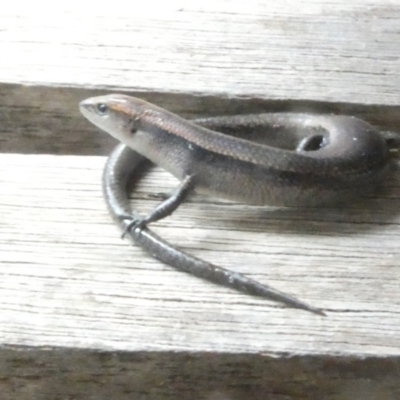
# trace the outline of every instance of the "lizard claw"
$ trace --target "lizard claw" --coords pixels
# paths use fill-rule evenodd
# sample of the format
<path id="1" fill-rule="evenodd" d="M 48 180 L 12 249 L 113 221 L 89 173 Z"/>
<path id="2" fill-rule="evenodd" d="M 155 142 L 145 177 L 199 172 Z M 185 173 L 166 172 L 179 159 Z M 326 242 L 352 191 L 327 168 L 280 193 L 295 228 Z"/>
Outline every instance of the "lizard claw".
<path id="1" fill-rule="evenodd" d="M 123 221 L 130 220 L 130 221 L 126 226 L 124 229 L 123 233 L 121 235 L 121 239 L 125 238 L 127 234 L 134 230 L 139 228 L 141 230 L 146 226 L 146 222 L 145 219 L 136 219 L 129 215 L 124 215 L 119 218 Z"/>

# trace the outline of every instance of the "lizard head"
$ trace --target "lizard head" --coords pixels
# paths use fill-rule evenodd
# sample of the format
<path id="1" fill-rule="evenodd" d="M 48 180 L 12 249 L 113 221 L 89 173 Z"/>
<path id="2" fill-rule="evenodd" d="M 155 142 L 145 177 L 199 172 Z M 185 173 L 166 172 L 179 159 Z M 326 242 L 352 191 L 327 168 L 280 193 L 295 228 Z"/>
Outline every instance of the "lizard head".
<path id="1" fill-rule="evenodd" d="M 131 140 L 132 136 L 139 128 L 140 123 L 149 109 L 149 103 L 133 97 L 117 94 L 94 97 L 83 100 L 79 105 L 81 113 L 91 122 L 95 125 L 108 133 L 112 136 L 124 143 Z"/>

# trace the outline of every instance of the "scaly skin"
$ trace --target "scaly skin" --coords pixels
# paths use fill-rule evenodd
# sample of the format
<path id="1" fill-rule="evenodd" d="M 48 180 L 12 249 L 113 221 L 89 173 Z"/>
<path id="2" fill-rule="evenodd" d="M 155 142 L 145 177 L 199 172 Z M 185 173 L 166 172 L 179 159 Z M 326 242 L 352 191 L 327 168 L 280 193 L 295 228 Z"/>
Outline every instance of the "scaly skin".
<path id="1" fill-rule="evenodd" d="M 110 157 L 105 169 L 103 179 L 104 196 L 111 214 L 123 231 L 129 234 L 132 240 L 156 258 L 178 269 L 211 281 L 246 293 L 276 300 L 293 307 L 324 315 L 323 311 L 288 295 L 239 274 L 219 267 L 189 255 L 169 244 L 148 229 L 147 224 L 165 217 L 176 209 L 191 189 L 253 204 L 290 205 L 311 205 L 344 201 L 356 195 L 373 189 L 381 180 L 387 168 L 389 157 L 389 147 L 384 137 L 366 122 L 352 117 L 342 116 L 284 113 L 233 116 L 187 121 L 156 106 L 136 98 L 120 95 L 111 95 L 87 99 L 80 104 L 81 111 L 86 118 L 125 144 L 118 147 Z M 145 218 L 130 209 L 126 191 L 127 182 L 134 173 L 143 156 L 165 168 L 183 182 L 171 197 L 164 202 Z"/>

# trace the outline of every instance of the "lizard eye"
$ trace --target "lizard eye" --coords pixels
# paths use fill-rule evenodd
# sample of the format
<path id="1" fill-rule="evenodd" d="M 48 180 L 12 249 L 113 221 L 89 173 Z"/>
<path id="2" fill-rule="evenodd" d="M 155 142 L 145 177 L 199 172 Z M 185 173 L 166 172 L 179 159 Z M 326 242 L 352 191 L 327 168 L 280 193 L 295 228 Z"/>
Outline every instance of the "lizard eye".
<path id="1" fill-rule="evenodd" d="M 108 110 L 108 108 L 106 104 L 102 103 L 98 103 L 96 106 L 96 110 L 99 115 L 105 115 Z"/>

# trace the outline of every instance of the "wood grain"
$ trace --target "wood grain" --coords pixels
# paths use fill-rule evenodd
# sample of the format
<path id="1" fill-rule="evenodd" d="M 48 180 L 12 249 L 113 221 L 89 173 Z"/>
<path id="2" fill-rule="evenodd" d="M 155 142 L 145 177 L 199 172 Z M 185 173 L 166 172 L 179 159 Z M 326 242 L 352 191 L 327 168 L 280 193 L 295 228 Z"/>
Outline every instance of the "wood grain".
<path id="1" fill-rule="evenodd" d="M 71 0 L 52 8 L 40 0 L 20 7 L 19 2 L 12 2 L 0 10 L 0 52 L 6 55 L 0 61 L 0 142 L 2 152 L 106 155 L 114 143 L 106 135 L 101 135 L 78 115 L 77 103 L 86 97 L 117 91 L 136 95 L 186 117 L 272 111 L 306 111 L 349 114 L 365 119 L 380 129 L 396 129 L 400 124 L 399 94 L 400 90 L 400 33 L 397 28 L 400 15 L 400 4 L 395 0 L 357 0 L 350 2 L 342 0 L 304 0 L 300 8 L 294 0 L 273 1 L 203 1 L 197 3 L 175 0 L 162 3 L 150 1 L 137 5 L 116 0 L 113 8 L 95 7 Z"/>
<path id="2" fill-rule="evenodd" d="M 272 111 L 307 111 L 355 115 L 386 131 L 400 129 L 400 3 L 396 0 L 344 0 L 220 1 L 187 2 L 183 0 L 134 2 L 112 1 L 112 6 L 71 1 L 51 5 L 39 0 L 32 2 L 9 2 L 0 11 L 0 211 L 0 398 L 5 400 L 126 399 L 229 399 L 282 400 L 307 399 L 396 400 L 400 398 L 400 298 L 397 290 L 400 276 L 400 167 L 398 162 L 376 197 L 338 209 L 285 209 L 252 207 L 198 196 L 191 199 L 170 218 L 153 226 L 157 233 L 195 255 L 277 287 L 326 310 L 328 317 L 322 318 L 266 300 L 249 297 L 173 270 L 122 240 L 106 212 L 101 196 L 100 177 L 105 158 L 115 142 L 99 132 L 79 115 L 77 104 L 86 97 L 116 91 L 136 95 L 186 117 Z M 134 195 L 134 204 L 145 214 L 157 203 L 152 194 L 168 192 L 177 182 L 157 168 L 144 178 Z"/>
<path id="3" fill-rule="evenodd" d="M 104 157 L 23 156 L 1 155 L 0 185 L 7 195 L 2 197 L 0 253 L 1 257 L 2 327 L 0 341 L 14 345 L 59 346 L 132 351 L 147 350 L 203 351 L 275 354 L 325 354 L 390 356 L 400 354 L 400 298 L 398 294 L 399 269 L 400 205 L 399 173 L 389 181 L 382 194 L 361 205 L 350 205 L 344 209 L 267 209 L 197 197 L 183 206 L 172 217 L 153 225 L 157 233 L 194 254 L 293 294 L 326 310 L 329 316 L 323 318 L 219 287 L 177 271 L 154 260 L 139 249 L 122 240 L 107 214 L 101 197 L 100 178 Z M 150 194 L 167 191 L 174 186 L 174 179 L 158 168 L 142 182 L 135 196 L 142 212 L 150 210 L 156 202 Z"/>
<path id="4" fill-rule="evenodd" d="M 280 99 L 303 99 L 321 101 L 395 105 L 399 103 L 400 81 L 400 32 L 398 28 L 400 5 L 397 0 L 335 0 L 303 0 L 300 7 L 294 0 L 233 2 L 228 0 L 193 2 L 178 0 L 163 2 L 151 0 L 139 5 L 115 0 L 112 7 L 94 7 L 88 3 L 72 1 L 48 7 L 47 2 L 43 13 L 44 2 L 26 3 L 22 8 L 18 2 L 11 2 L 0 12 L 0 49 L 2 55 L 0 74 L 0 81 L 8 83 L 102 88 L 122 90 L 207 94 L 234 97 L 250 97 Z"/>
<path id="5" fill-rule="evenodd" d="M 195 196 L 171 217 L 154 225 L 155 231 L 191 253 L 284 290 L 325 309 L 328 316 L 323 318 L 269 301 L 251 297 L 200 280 L 161 264 L 121 238 L 106 212 L 101 196 L 100 179 L 105 157 L 6 155 L 0 155 L 0 184 L 3 194 L 0 204 L 0 324 L 2 395 L 4 399 L 30 399 L 33 392 L 39 400 L 75 398 L 118 399 L 139 398 L 144 393 L 152 398 L 239 399 L 254 393 L 253 399 L 276 399 L 276 391 L 287 393 L 285 398 L 366 399 L 397 399 L 400 368 L 400 298 L 398 292 L 400 269 L 399 239 L 400 235 L 400 166 L 394 166 L 394 175 L 386 181 L 379 195 L 357 205 L 353 203 L 342 209 L 272 209 L 248 206 Z M 176 183 L 175 179 L 157 167 L 143 178 L 133 196 L 133 204 L 144 213 L 156 204 L 153 194 L 168 192 Z"/>
<path id="6" fill-rule="evenodd" d="M 108 135 L 93 126 L 79 113 L 78 105 L 84 98 L 110 93 L 104 90 L 14 85 L 0 83 L 0 143 L 2 152 L 20 153 L 102 155 L 108 155 L 117 142 Z M 362 104 L 318 102 L 302 100 L 274 100 L 246 99 L 211 96 L 198 96 L 191 94 L 182 94 L 138 92 L 124 92 L 127 94 L 137 96 L 167 109 L 189 119 L 206 116 L 241 114 L 269 112 L 304 112 L 352 115 L 368 121 L 378 130 L 386 130 L 397 131 L 400 124 L 400 106 L 374 106 Z"/>

